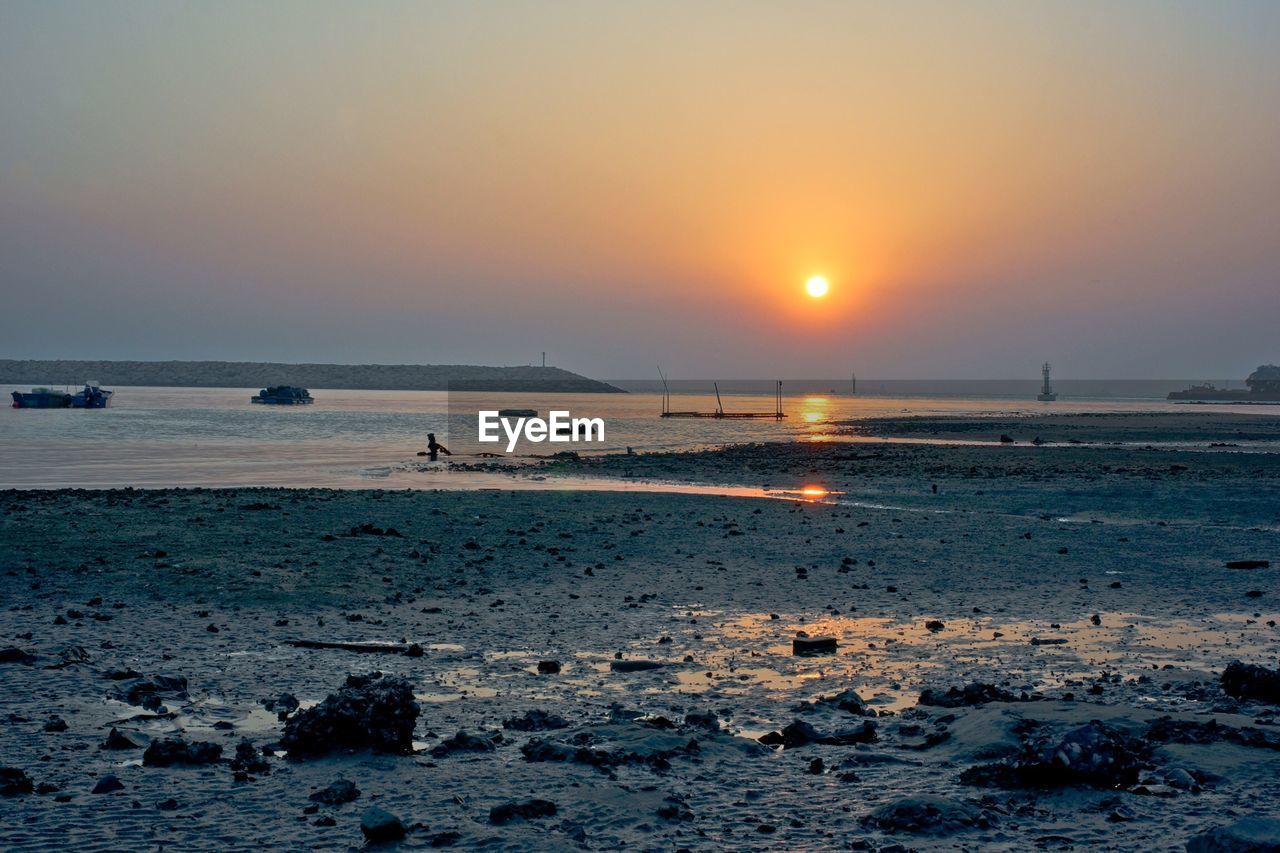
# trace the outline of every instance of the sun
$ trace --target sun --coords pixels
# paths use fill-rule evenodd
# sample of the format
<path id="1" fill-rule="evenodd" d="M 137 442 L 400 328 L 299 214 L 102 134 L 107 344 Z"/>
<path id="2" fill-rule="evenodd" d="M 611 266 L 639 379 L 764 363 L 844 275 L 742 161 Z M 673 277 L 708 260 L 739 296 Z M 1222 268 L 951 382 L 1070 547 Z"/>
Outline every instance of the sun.
<path id="1" fill-rule="evenodd" d="M 821 298 L 827 295 L 829 287 L 827 280 L 821 276 L 812 276 L 806 283 L 805 288 L 808 295 L 812 298 Z"/>

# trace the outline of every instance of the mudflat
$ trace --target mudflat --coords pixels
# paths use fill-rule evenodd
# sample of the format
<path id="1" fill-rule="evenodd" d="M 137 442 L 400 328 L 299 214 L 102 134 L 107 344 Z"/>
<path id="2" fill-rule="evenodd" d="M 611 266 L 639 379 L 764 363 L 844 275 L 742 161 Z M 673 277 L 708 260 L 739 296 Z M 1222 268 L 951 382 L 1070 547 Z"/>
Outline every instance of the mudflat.
<path id="1" fill-rule="evenodd" d="M 1111 849 L 1177 849 L 1245 835 L 1276 843 L 1280 808 L 1280 710 L 1270 677 L 1280 655 L 1280 454 L 1133 445 L 984 446 L 830 442 L 558 461 L 546 473 L 807 489 L 807 501 L 657 493 L 259 490 L 9 491 L 0 500 L 0 766 L 0 847 L 224 849 L 255 846 L 351 848 L 398 822 L 409 846 L 671 849 L 1010 849 L 1106 846 Z M 821 637 L 835 640 L 835 652 L 793 654 Z M 375 742 L 351 742 L 347 719 Z"/>
<path id="2" fill-rule="evenodd" d="M 977 417 L 923 416 L 871 418 L 845 424 L 845 430 L 850 434 L 886 437 L 999 442 L 1002 436 L 1021 442 L 1041 441 L 1059 443 L 1135 443 L 1152 442 L 1186 444 L 1206 444 L 1221 447 L 1240 446 L 1245 443 L 1280 441 L 1280 404 L 1257 405 L 1257 413 L 1241 413 L 1212 405 L 1190 405 L 1182 412 L 1115 413 L 1111 412 Z"/>

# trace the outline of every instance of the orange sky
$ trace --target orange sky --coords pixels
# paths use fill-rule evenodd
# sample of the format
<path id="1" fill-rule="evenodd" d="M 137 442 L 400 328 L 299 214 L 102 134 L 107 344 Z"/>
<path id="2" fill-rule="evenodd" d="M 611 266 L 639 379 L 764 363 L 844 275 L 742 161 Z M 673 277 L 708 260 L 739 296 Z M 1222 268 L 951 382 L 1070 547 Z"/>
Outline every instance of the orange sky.
<path id="1" fill-rule="evenodd" d="M 60 314 L 77 330 L 73 346 L 36 332 L 11 334 L 3 355 L 521 363 L 548 349 L 555 363 L 603 377 L 649 376 L 656 360 L 685 376 L 874 375 L 887 377 L 1030 376 L 1047 357 L 1067 376 L 1232 376 L 1274 359 L 1280 185 L 1274 152 L 1280 149 L 1280 7 L 1271 4 L 1073 3 L 501 3 L 56 4 L 13 2 L 0 7 L 0 213 L 5 305 Z M 832 281 L 826 300 L 806 300 L 802 283 L 814 273 Z M 284 331 L 269 321 L 283 313 L 298 321 Z"/>

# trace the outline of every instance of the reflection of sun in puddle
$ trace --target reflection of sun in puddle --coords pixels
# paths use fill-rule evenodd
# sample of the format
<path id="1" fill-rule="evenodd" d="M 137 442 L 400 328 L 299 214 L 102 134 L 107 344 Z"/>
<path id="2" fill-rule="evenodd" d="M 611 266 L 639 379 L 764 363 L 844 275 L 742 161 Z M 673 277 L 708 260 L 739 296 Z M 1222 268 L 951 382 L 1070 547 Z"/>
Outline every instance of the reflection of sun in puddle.
<path id="1" fill-rule="evenodd" d="M 805 623 L 753 612 L 724 618 L 712 630 L 702 629 L 715 649 L 699 658 L 698 668 L 676 673 L 672 690 L 691 693 L 741 694 L 755 689 L 806 698 L 853 686 L 878 708 L 899 709 L 914 705 L 920 687 L 938 678 L 940 670 L 946 670 L 947 687 L 966 679 L 1024 682 L 1033 689 L 1058 687 L 1092 678 L 1104 669 L 1133 677 L 1165 664 L 1185 668 L 1212 668 L 1242 654 L 1274 655 L 1280 646 L 1280 632 L 1266 624 L 1270 616 L 1252 619 L 1236 614 L 1222 614 L 1200 620 L 1159 620 L 1133 613 L 1099 613 L 1100 626 L 1087 617 L 1055 625 L 1047 621 L 1004 621 L 988 616 L 949 619 L 942 631 L 928 631 L 923 617 L 910 622 L 880 617 L 825 616 Z M 807 657 L 792 657 L 791 640 L 801 629 L 809 634 L 834 636 L 839 644 L 836 654 Z M 714 620 L 718 614 L 677 607 L 684 613 Z M 1066 640 L 1061 644 L 1032 645 L 1032 638 Z"/>
<path id="2" fill-rule="evenodd" d="M 414 697 L 423 702 L 439 703 L 456 701 L 463 698 L 492 698 L 497 696 L 499 691 L 495 688 L 481 685 L 482 675 L 480 669 L 472 667 L 459 667 L 440 673 L 432 686 L 439 689 L 416 692 Z"/>

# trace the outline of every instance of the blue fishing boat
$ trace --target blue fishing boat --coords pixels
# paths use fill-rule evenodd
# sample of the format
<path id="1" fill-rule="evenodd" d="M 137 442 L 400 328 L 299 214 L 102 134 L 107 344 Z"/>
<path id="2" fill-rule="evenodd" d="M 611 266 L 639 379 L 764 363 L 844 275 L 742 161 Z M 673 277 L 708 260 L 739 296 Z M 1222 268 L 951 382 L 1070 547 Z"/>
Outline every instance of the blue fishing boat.
<path id="1" fill-rule="evenodd" d="M 72 395 L 66 392 L 44 387 L 35 387 L 29 392 L 13 391 L 12 395 L 14 408 L 66 408 L 70 406 Z"/>
<path id="2" fill-rule="evenodd" d="M 71 408 L 96 409 L 102 409 L 107 407 L 114 393 L 112 390 L 102 389 L 97 381 L 88 381 L 82 390 L 71 396 Z"/>
<path id="3" fill-rule="evenodd" d="M 270 386 L 263 389 L 251 398 L 251 402 L 256 404 L 293 405 L 310 404 L 315 401 L 307 389 L 293 386 Z"/>
<path id="4" fill-rule="evenodd" d="M 29 392 L 12 391 L 13 408 L 66 408 L 99 409 L 106 408 L 114 391 L 102 389 L 96 381 L 88 381 L 82 390 L 73 394 L 68 391 L 62 391 L 45 387 L 35 387 Z"/>

